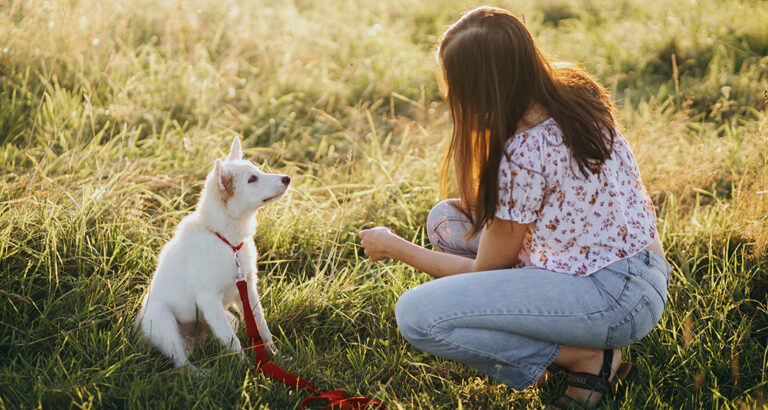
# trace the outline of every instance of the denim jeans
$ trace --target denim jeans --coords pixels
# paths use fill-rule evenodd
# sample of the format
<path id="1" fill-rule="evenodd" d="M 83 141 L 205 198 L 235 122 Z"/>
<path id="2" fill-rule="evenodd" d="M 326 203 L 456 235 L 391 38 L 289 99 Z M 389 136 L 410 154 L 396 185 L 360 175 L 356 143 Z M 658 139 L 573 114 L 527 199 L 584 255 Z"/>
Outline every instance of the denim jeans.
<path id="1" fill-rule="evenodd" d="M 666 303 L 667 289 L 671 268 L 661 256 L 646 249 L 634 255 L 616 262 L 588 276 L 579 276 L 530 267 L 460 274 L 433 280 L 405 292 L 396 303 L 396 316 L 399 330 L 405 338 L 417 348 L 441 357 L 462 362 L 516 389 L 522 389 L 534 383 L 557 356 L 564 344 L 592 348 L 620 348 L 638 341 L 652 330 L 660 318 Z M 468 220 L 445 201 L 434 207 L 426 223 L 434 249 L 475 258 L 480 234 L 472 238 L 463 238 L 469 227 Z"/>

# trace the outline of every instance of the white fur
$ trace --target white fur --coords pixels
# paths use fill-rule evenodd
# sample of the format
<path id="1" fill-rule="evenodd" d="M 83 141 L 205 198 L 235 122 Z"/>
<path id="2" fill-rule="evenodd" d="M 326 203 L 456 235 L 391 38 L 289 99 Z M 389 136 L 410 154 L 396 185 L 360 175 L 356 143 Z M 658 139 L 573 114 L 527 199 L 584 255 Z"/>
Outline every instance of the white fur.
<path id="1" fill-rule="evenodd" d="M 267 346 L 272 347 L 272 336 L 267 326 L 256 288 L 257 276 L 257 253 L 253 239 L 256 228 L 256 212 L 258 208 L 282 196 L 288 188 L 289 180 L 285 175 L 263 173 L 251 162 L 243 160 L 239 139 L 235 137 L 226 161 L 217 160 L 212 171 L 208 175 L 195 212 L 184 218 L 179 225 L 173 238 L 163 247 L 158 260 L 158 265 L 144 299 L 135 324 L 143 333 L 143 338 L 173 360 L 176 368 L 187 364 L 187 356 L 196 337 L 194 329 L 206 331 L 206 323 L 222 343 L 242 357 L 241 345 L 235 333 L 239 322 L 227 308 L 233 307 L 238 313 L 243 311 L 236 285 L 237 270 L 232 249 L 214 234 L 219 233 L 234 245 L 244 243 L 239 252 L 242 273 L 246 276 L 250 301 L 262 339 Z M 254 182 L 248 182 L 253 175 L 259 179 Z"/>

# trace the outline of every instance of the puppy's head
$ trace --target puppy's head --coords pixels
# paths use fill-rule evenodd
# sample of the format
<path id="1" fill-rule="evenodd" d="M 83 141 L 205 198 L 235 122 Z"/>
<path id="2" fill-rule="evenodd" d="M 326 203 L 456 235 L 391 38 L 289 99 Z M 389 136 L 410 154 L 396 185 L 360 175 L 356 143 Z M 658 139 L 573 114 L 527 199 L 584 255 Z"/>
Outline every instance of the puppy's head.
<path id="1" fill-rule="evenodd" d="M 249 161 L 242 159 L 242 150 L 239 138 L 235 137 L 228 156 L 225 161 L 217 159 L 214 168 L 208 178 L 207 186 L 218 193 L 219 199 L 229 208 L 237 214 L 254 211 L 258 208 L 283 196 L 287 190 L 291 180 L 287 175 L 263 173 L 259 168 Z"/>

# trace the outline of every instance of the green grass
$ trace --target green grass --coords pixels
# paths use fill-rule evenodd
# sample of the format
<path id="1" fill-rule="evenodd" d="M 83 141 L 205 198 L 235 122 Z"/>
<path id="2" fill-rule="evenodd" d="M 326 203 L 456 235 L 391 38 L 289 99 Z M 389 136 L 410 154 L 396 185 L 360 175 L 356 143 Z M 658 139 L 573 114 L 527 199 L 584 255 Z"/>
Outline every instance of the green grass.
<path id="1" fill-rule="evenodd" d="M 171 237 L 176 223 L 193 209 L 205 175 L 236 134 L 243 138 L 246 155 L 264 168 L 292 175 L 294 191 L 259 214 L 260 293 L 286 368 L 327 389 L 340 388 L 381 399 L 394 408 L 490 408 L 539 407 L 560 396 L 564 382 L 518 393 L 464 366 L 421 353 L 406 343 L 396 330 L 393 308 L 399 294 L 429 278 L 396 261 L 373 263 L 362 257 L 356 231 L 380 223 L 419 243 L 425 243 L 424 224 L 429 208 L 438 200 L 437 173 L 450 123 L 435 82 L 434 44 L 445 27 L 476 3 L 446 1 L 414 2 L 402 0 L 321 2 L 298 0 L 279 6 L 260 1 L 208 0 L 123 2 L 14 0 L 0 6 L 0 408 L 40 407 L 222 407 L 293 408 L 305 397 L 256 374 L 211 341 L 193 355 L 193 361 L 210 372 L 203 379 L 174 371 L 169 360 L 140 342 L 130 326 L 162 245 Z M 658 226 L 674 270 L 667 309 L 657 329 L 624 353 L 640 367 L 640 376 L 623 397 L 605 401 L 605 408 L 759 408 L 768 405 L 768 106 L 768 9 L 762 1 L 521 0 L 496 3 L 524 17 L 545 52 L 583 64 L 613 91 L 622 123 L 659 212 Z"/>

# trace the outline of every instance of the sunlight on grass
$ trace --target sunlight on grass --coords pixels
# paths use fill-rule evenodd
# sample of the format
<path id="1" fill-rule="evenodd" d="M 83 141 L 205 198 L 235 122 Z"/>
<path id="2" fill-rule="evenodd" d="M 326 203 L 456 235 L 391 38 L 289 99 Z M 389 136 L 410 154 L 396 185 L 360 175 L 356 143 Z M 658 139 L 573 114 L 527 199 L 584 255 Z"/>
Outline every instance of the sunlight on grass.
<path id="1" fill-rule="evenodd" d="M 131 2 L 12 0 L 0 5 L 0 315 L 0 407 L 213 407 L 292 408 L 304 397 L 254 373 L 210 340 L 192 359 L 215 376 L 202 379 L 174 371 L 169 360 L 140 343 L 131 326 L 160 248 L 172 236 L 175 225 L 194 208 L 204 177 L 235 135 L 242 136 L 247 157 L 266 169 L 292 175 L 293 187 L 285 199 L 262 210 L 256 242 L 260 252 L 261 298 L 281 352 L 280 364 L 324 388 L 339 388 L 384 400 L 394 408 L 492 408 L 539 407 L 557 398 L 565 386 L 561 378 L 545 388 L 517 392 L 466 367 L 418 352 L 403 340 L 395 326 L 394 305 L 398 295 L 428 278 L 395 262 L 372 263 L 362 255 L 357 237 L 359 229 L 383 223 L 407 238 L 425 245 L 424 223 L 430 207 L 438 200 L 437 175 L 450 122 L 435 79 L 434 44 L 447 25 L 476 3 L 446 1 L 321 2 L 298 0 L 279 5 L 264 1 L 208 0 Z M 522 15 L 546 53 L 583 64 L 609 87 L 619 107 L 619 117 L 658 210 L 658 227 L 674 270 L 667 309 L 656 331 L 624 352 L 641 370 L 639 381 L 604 407 L 751 408 L 765 406 L 768 395 L 768 305 L 768 24 L 768 7 L 761 1 L 520 0 L 498 4 Z"/>

